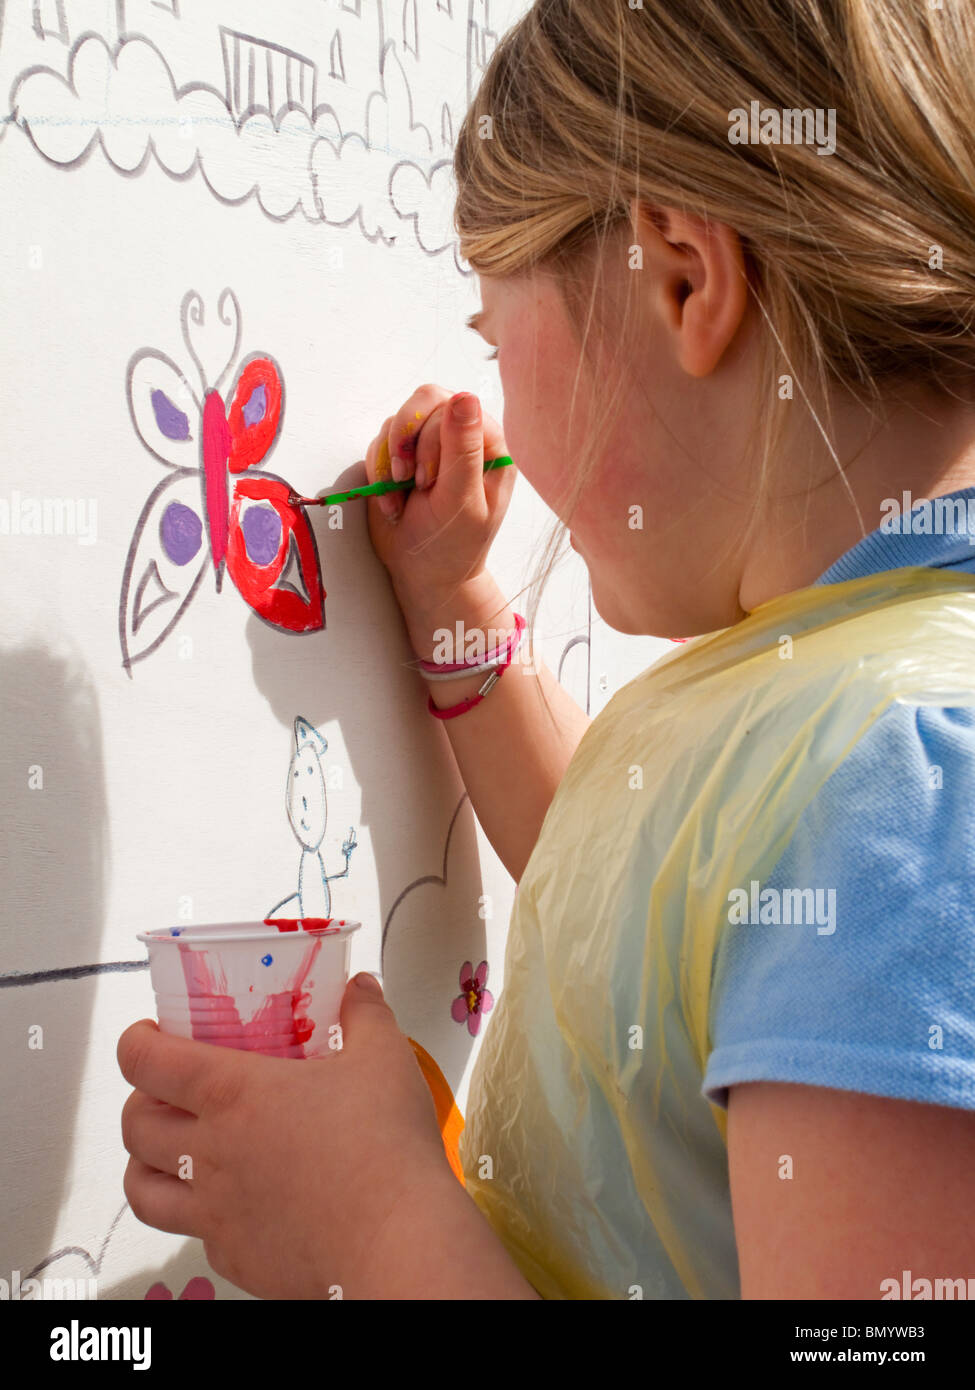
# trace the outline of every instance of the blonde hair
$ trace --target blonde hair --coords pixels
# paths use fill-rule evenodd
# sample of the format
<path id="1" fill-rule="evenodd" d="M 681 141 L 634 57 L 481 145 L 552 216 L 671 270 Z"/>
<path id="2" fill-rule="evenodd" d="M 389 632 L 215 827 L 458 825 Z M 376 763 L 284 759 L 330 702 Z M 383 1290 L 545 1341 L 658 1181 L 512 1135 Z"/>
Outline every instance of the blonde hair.
<path id="1" fill-rule="evenodd" d="M 600 311 L 603 274 L 627 255 L 635 237 L 633 202 L 676 207 L 736 229 L 743 243 L 749 289 L 765 323 L 756 416 L 762 418 L 759 494 L 787 434 L 787 409 L 776 410 L 779 376 L 788 372 L 843 473 L 818 413 L 837 384 L 875 407 L 907 380 L 942 390 L 975 368 L 972 316 L 975 309 L 975 96 L 975 8 L 970 0 L 944 0 L 940 9 L 923 0 L 646 0 L 630 9 L 626 0 L 537 0 L 529 12 L 501 38 L 459 132 L 454 157 L 457 197 L 454 218 L 462 256 L 483 276 L 548 275 L 557 283 L 580 340 L 580 373 Z M 731 144 L 729 114 L 756 100 L 765 108 L 836 111 L 837 149 L 827 157 L 808 144 Z M 582 447 L 565 514 L 576 504 L 619 407 L 627 367 L 622 359 L 617 381 L 606 382 L 605 405 Z M 567 532 L 560 522 L 551 534 L 531 587 L 530 624 Z M 632 297 L 632 278 L 627 286 L 622 339 Z"/>

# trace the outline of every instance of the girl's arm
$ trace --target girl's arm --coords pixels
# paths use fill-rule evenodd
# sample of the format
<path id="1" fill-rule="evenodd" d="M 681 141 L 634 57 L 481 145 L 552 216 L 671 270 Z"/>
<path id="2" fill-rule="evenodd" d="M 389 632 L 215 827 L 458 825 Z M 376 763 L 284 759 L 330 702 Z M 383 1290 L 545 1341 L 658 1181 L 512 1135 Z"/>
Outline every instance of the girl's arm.
<path id="1" fill-rule="evenodd" d="M 544 817 L 578 743 L 591 721 L 539 659 L 537 679 L 529 666 L 518 661 L 531 634 L 525 633 L 515 660 L 480 703 L 457 717 L 442 721 L 476 815 L 494 849 L 515 881 L 519 880 L 537 839 Z M 491 576 L 486 572 L 456 589 L 450 600 L 430 604 L 400 597 L 413 648 L 420 659 L 433 660 L 436 629 L 454 631 L 459 620 L 466 631 L 515 630 L 514 611 Z M 427 683 L 436 707 L 447 708 L 476 693 L 487 677 L 483 675 Z M 552 713 L 550 717 L 539 688 L 539 681 Z"/>
<path id="2" fill-rule="evenodd" d="M 728 1106 L 728 1145 L 731 1191 L 743 1299 L 879 1300 L 885 1295 L 904 1298 L 905 1280 L 975 1279 L 975 1231 L 970 1218 L 975 1167 L 975 1112 L 812 1086 L 760 1082 L 731 1087 Z"/>
<path id="3" fill-rule="evenodd" d="M 417 1186 L 395 1207 L 354 1268 L 343 1279 L 343 1298 L 382 1300 L 508 1300 L 537 1299 L 541 1297 L 522 1274 L 493 1229 L 450 1170 L 445 1168 L 442 1174 L 422 1175 Z"/>
<path id="4" fill-rule="evenodd" d="M 447 389 L 428 383 L 420 386 L 382 427 L 365 454 L 367 482 L 402 474 L 401 481 L 424 473 L 423 486 L 366 501 L 372 546 L 388 571 L 417 658 L 434 660 L 438 629 L 454 634 L 461 622 L 465 639 L 472 630 L 488 633 L 515 629 L 514 611 L 485 567 L 491 545 L 504 517 L 515 483 L 515 468 L 506 467 L 484 475 L 484 460 L 509 454 L 501 427 L 476 405 L 474 420 L 459 419 Z M 519 880 L 536 842 L 544 817 L 569 761 L 590 721 L 541 662 L 538 675 L 528 674 L 519 650 L 513 663 L 480 704 L 443 724 L 477 818 L 511 876 Z M 423 691 L 442 709 L 474 695 L 487 676 L 430 682 Z M 391 525 L 388 508 L 399 518 Z M 521 639 L 526 649 L 530 632 Z"/>

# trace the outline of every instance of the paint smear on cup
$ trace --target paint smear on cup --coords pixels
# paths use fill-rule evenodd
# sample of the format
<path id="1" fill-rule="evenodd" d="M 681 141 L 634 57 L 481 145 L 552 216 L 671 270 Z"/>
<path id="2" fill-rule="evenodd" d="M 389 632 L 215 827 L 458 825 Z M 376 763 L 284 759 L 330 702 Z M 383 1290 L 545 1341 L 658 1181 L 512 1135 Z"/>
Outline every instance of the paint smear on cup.
<path id="1" fill-rule="evenodd" d="M 218 965 L 214 971 L 208 959 L 209 952 L 193 949 L 190 944 L 181 942 L 178 947 L 190 1003 L 191 1028 L 193 1039 L 244 1050 L 252 1050 L 271 1055 L 306 1058 L 305 1045 L 310 1039 L 315 1025 L 306 1012 L 311 996 L 302 988 L 321 948 L 321 933 L 317 933 L 318 939 L 311 941 L 302 959 L 291 989 L 270 994 L 246 1023 L 241 1019 L 236 998 L 229 993 L 225 975 Z M 213 1024 L 197 1018 L 191 1001 L 205 999 L 220 1007 L 219 1038 L 215 1038 Z"/>

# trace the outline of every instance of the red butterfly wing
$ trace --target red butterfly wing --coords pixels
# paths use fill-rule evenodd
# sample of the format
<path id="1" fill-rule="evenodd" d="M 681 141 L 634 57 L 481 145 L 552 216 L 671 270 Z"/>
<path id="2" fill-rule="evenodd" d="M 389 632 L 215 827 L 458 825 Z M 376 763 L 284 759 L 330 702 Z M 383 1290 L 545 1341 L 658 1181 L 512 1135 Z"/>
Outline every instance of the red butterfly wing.
<path id="1" fill-rule="evenodd" d="M 227 568 L 241 595 L 260 617 L 275 627 L 296 633 L 308 633 L 325 628 L 324 603 L 325 593 L 315 537 L 305 510 L 288 504 L 291 487 L 280 478 L 264 474 L 235 478 L 229 524 Z"/>
<path id="2" fill-rule="evenodd" d="M 235 478 L 228 524 L 227 569 L 245 601 L 270 625 L 298 634 L 324 629 L 324 594 L 317 543 L 305 510 L 288 504 L 291 489 L 285 481 L 268 473 Z M 230 473 L 239 475 L 263 462 L 276 442 L 283 409 L 283 384 L 277 364 L 265 354 L 247 359 L 238 374 L 227 416 Z"/>
<path id="3" fill-rule="evenodd" d="M 276 363 L 265 354 L 247 359 L 239 373 L 227 415 L 227 424 L 230 438 L 229 467 L 231 473 L 236 474 L 261 463 L 271 451 L 276 438 L 283 408 L 283 383 Z"/>

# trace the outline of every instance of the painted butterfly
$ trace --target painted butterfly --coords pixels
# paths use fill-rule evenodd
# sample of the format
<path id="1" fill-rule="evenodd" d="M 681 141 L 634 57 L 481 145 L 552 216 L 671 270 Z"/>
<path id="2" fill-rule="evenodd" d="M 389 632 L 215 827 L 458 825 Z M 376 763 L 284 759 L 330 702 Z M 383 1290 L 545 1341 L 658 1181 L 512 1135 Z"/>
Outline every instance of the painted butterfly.
<path id="1" fill-rule="evenodd" d="M 305 509 L 288 503 L 293 491 L 287 482 L 261 468 L 277 442 L 285 402 L 281 369 L 268 354 L 252 354 L 241 362 L 225 404 L 219 390 L 237 357 L 241 339 L 240 309 L 235 294 L 227 287 L 217 302 L 219 323 L 234 333 L 232 351 L 211 387 L 197 351 L 205 322 L 202 298 L 192 289 L 184 297 L 180 311 L 183 340 L 199 374 L 202 390 L 198 396 L 172 359 L 152 348 L 136 351 L 127 365 L 127 399 L 133 425 L 143 444 L 171 473 L 150 494 L 136 524 L 126 559 L 119 604 L 119 633 L 125 670 L 154 652 L 175 628 L 212 564 L 219 593 L 225 568 L 242 597 L 260 618 L 280 631 L 303 635 L 325 628 L 323 581 L 316 540 Z M 229 302 L 234 314 L 224 316 Z"/>

